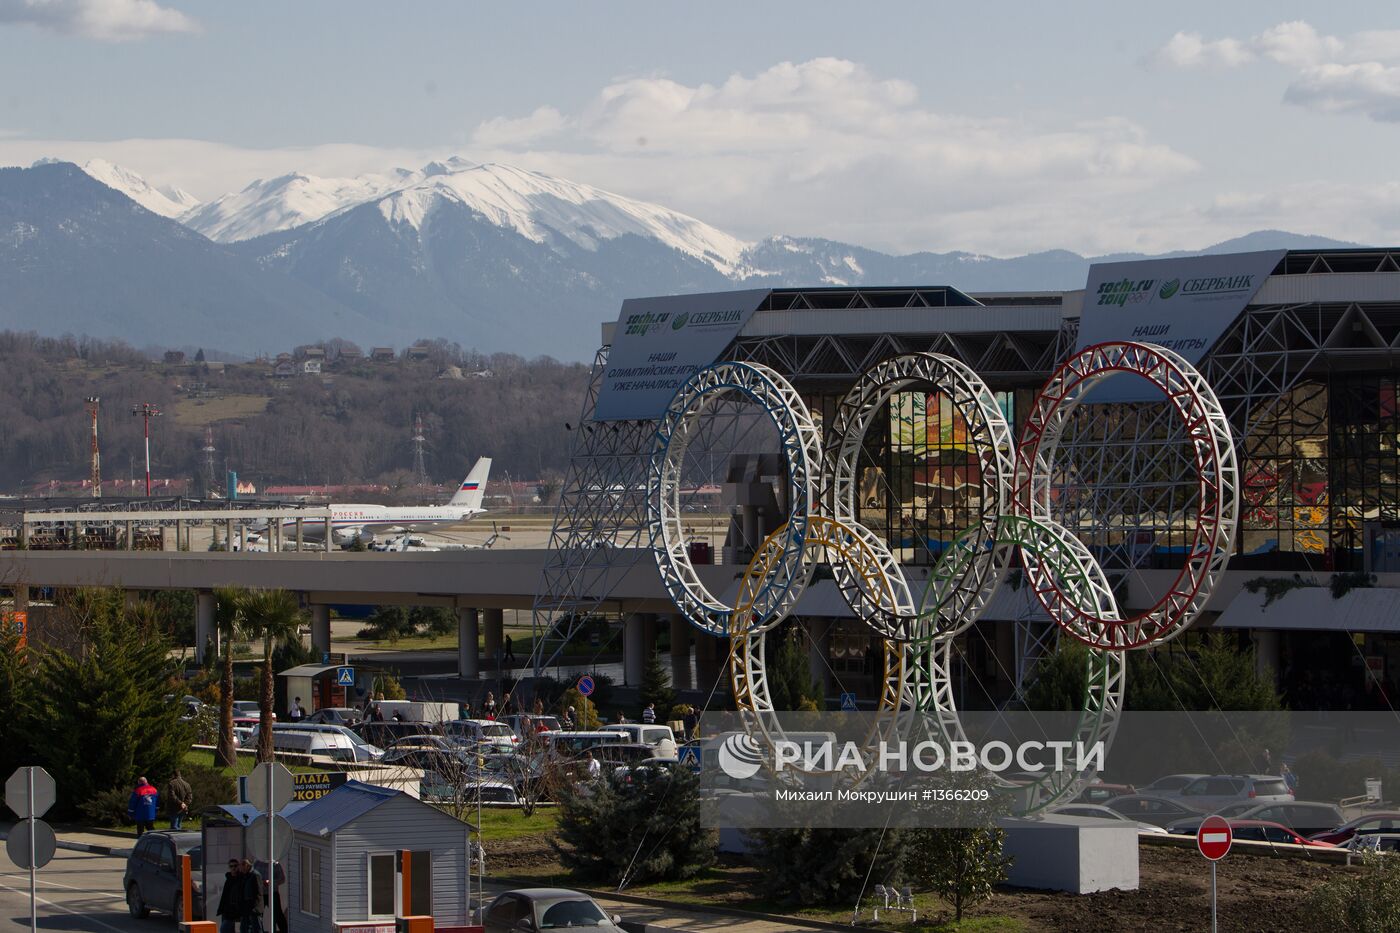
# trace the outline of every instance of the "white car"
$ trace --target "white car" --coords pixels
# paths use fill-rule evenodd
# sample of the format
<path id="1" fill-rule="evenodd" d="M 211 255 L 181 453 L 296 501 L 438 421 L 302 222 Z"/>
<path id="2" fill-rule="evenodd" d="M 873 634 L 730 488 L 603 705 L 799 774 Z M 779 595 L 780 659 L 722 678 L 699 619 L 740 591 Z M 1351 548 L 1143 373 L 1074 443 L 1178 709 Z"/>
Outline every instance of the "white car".
<path id="1" fill-rule="evenodd" d="M 634 723 L 604 725 L 600 731 L 619 732 L 630 736 L 626 741 L 637 744 L 644 744 L 656 749 L 656 757 L 672 758 L 677 756 L 677 745 L 674 734 L 670 726 L 665 725 Z"/>
<path id="2" fill-rule="evenodd" d="M 515 933 L 526 930 L 592 928 L 619 929 L 622 921 L 618 915 L 609 916 L 586 894 L 565 889 L 545 888 L 529 888 L 506 892 L 500 895 L 483 910 L 480 919 L 486 933 Z"/>
<path id="3" fill-rule="evenodd" d="M 1052 808 L 1046 813 L 1058 815 L 1108 819 L 1133 825 L 1141 833 L 1166 835 L 1168 830 L 1155 824 L 1134 820 L 1105 806 L 1093 804 L 1072 803 Z"/>
<path id="4" fill-rule="evenodd" d="M 1232 804 L 1245 802 L 1253 804 L 1272 803 L 1293 803 L 1295 798 L 1280 775 L 1237 774 L 1233 775 L 1215 775 L 1198 778 L 1182 788 L 1178 796 L 1181 803 L 1199 812 L 1208 814 L 1218 812 L 1221 808 Z"/>

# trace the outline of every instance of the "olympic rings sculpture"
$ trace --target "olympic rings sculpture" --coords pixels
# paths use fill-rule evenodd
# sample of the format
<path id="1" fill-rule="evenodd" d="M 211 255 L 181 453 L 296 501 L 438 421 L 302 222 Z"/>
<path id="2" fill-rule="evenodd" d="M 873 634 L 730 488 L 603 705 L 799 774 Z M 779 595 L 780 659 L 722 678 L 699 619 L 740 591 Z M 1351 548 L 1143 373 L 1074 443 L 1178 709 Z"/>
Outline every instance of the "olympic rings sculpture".
<path id="1" fill-rule="evenodd" d="M 1150 344 L 1111 342 L 1085 348 L 1059 367 L 1033 401 L 1020 444 L 1015 446 L 1001 409 L 986 384 L 960 361 L 922 352 L 887 360 L 864 375 L 840 402 L 825 449 L 807 407 L 786 378 L 762 364 L 722 362 L 699 371 L 676 393 L 659 423 L 648 478 L 650 538 L 662 583 L 684 617 L 703 632 L 733 638 L 731 673 L 739 707 L 763 720 L 772 710 L 763 663 L 763 635 L 791 614 L 822 558 L 830 563 L 838 589 L 852 613 L 884 641 L 886 662 L 879 711 L 881 720 L 906 709 L 934 711 L 946 733 L 962 734 L 952 697 L 948 659 L 952 638 L 976 622 L 1001 580 L 1014 550 L 1019 550 L 1031 593 L 1063 632 L 1091 647 L 1090 687 L 1080 725 L 1098 738 L 1110 737 L 1122 702 L 1123 651 L 1165 642 L 1183 631 L 1202 610 L 1230 553 L 1239 511 L 1238 469 L 1230 428 L 1216 396 L 1196 369 L 1173 352 Z M 1144 612 L 1124 619 L 1105 573 L 1086 545 L 1050 515 L 1054 456 L 1066 423 L 1096 384 L 1136 374 L 1160 390 L 1183 425 L 1196 469 L 1197 512 L 1186 560 L 1166 593 Z M 901 566 L 883 540 L 856 520 L 857 464 L 868 428 L 893 395 L 917 385 L 947 398 L 962 417 L 978 474 L 975 521 L 942 552 L 917 603 Z M 761 543 L 741 579 L 734 606 L 727 605 L 705 588 L 689 559 L 681 523 L 679 488 L 686 451 L 710 405 L 727 392 L 738 392 L 756 403 L 776 426 L 788 469 L 789 521 Z"/>

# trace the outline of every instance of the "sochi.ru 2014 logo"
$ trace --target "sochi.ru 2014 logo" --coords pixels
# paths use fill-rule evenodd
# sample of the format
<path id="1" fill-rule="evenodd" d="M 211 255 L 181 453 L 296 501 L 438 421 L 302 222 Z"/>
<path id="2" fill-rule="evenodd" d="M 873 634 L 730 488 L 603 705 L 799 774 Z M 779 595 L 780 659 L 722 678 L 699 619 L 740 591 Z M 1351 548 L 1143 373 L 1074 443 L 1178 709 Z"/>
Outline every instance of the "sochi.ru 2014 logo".
<path id="1" fill-rule="evenodd" d="M 749 735 L 736 733 L 728 736 L 721 744 L 717 755 L 720 768 L 729 777 L 739 780 L 751 778 L 759 771 L 762 765 L 762 752 L 757 742 Z"/>
<path id="2" fill-rule="evenodd" d="M 1180 287 L 1180 280 L 1175 278 L 1162 285 L 1159 291 L 1159 297 L 1164 300 L 1169 299 L 1177 293 Z"/>
<path id="3" fill-rule="evenodd" d="M 680 330 L 685 326 L 689 318 L 688 312 L 682 312 L 674 318 L 671 325 L 673 330 Z"/>

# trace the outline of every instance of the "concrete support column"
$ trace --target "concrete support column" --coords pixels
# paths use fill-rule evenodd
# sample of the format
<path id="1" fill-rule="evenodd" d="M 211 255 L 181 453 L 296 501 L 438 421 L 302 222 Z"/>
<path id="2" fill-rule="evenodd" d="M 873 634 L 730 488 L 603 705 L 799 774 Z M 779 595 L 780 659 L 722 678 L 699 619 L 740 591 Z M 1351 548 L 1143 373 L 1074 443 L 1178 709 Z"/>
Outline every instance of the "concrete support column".
<path id="1" fill-rule="evenodd" d="M 175 550 L 179 551 L 185 548 L 185 522 L 182 520 L 176 520 L 174 527 L 175 543 Z"/>
<path id="2" fill-rule="evenodd" d="M 26 585 L 20 584 L 12 587 L 13 597 L 13 609 L 18 612 L 22 611 L 27 612 L 29 608 L 30 596 L 30 588 Z"/>
<path id="3" fill-rule="evenodd" d="M 196 594 L 196 605 L 195 658 L 198 663 L 206 663 L 206 647 L 218 651 L 218 634 L 215 622 L 216 601 L 213 592 L 208 590 L 198 590 Z"/>
<path id="4" fill-rule="evenodd" d="M 819 617 L 806 620 L 810 636 L 809 649 L 809 670 L 812 678 L 820 687 L 824 696 L 829 695 L 832 688 L 829 660 L 831 641 L 831 630 L 834 623 L 831 619 Z"/>
<path id="5" fill-rule="evenodd" d="M 646 661 L 645 625 L 641 614 L 631 614 L 624 621 L 624 655 L 623 659 L 624 671 L 624 684 L 628 686 L 637 686 L 641 684 Z"/>
<path id="6" fill-rule="evenodd" d="M 721 666 L 728 653 L 728 643 L 726 639 L 703 632 L 697 631 L 694 635 L 697 688 L 708 694 L 714 687 L 721 675 Z"/>
<path id="7" fill-rule="evenodd" d="M 298 517 L 295 522 L 295 538 L 297 551 L 301 552 L 304 540 L 303 518 Z"/>
<path id="8" fill-rule="evenodd" d="M 476 608 L 458 607 L 457 612 L 459 645 L 458 652 L 458 679 L 473 680 L 480 677 L 479 628 L 479 614 Z"/>
<path id="9" fill-rule="evenodd" d="M 134 529 L 133 522 L 129 520 L 124 523 L 125 527 L 125 550 L 134 550 Z"/>
<path id="10" fill-rule="evenodd" d="M 311 643 L 313 652 L 319 655 L 330 652 L 331 648 L 330 615 L 330 606 L 323 604 L 312 604 L 310 608 L 311 620 Z"/>
<path id="11" fill-rule="evenodd" d="M 246 524 L 240 524 L 239 528 L 240 536 L 240 548 L 245 554 L 247 551 L 247 536 L 248 530 Z"/>
<path id="12" fill-rule="evenodd" d="M 659 617 L 654 613 L 641 613 L 641 617 L 643 638 L 644 664 L 656 653 L 656 640 Z"/>
<path id="13" fill-rule="evenodd" d="M 326 553 L 331 553 L 334 544 L 333 525 L 331 518 L 327 518 L 324 522 L 324 549 Z"/>
<path id="14" fill-rule="evenodd" d="M 503 649 L 503 609 L 497 608 L 488 608 L 483 611 L 484 619 L 484 654 L 490 662 L 500 666 L 500 659 Z"/>
<path id="15" fill-rule="evenodd" d="M 671 652 L 671 674 L 673 688 L 689 690 L 694 687 L 690 655 L 690 640 L 691 626 L 679 613 L 668 614 Z"/>
<path id="16" fill-rule="evenodd" d="M 1280 633 L 1276 630 L 1255 629 L 1251 634 L 1256 656 L 1256 671 L 1262 678 L 1267 673 L 1273 683 L 1277 685 L 1279 673 L 1281 667 L 1280 644 Z"/>

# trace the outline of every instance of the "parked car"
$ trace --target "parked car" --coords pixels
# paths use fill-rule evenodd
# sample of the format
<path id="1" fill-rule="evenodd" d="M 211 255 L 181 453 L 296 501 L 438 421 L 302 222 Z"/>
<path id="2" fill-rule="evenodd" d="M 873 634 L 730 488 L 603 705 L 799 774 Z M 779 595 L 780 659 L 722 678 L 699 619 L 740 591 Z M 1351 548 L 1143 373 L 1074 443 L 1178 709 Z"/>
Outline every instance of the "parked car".
<path id="1" fill-rule="evenodd" d="M 467 749 L 441 736 L 421 735 L 397 740 L 385 749 L 382 764 L 397 765 L 425 770 L 436 770 L 448 775 L 461 775 L 469 768 L 474 766 L 474 757 Z"/>
<path id="2" fill-rule="evenodd" d="M 491 748 L 504 752 L 513 751 L 519 742 L 519 738 L 509 725 L 503 722 L 480 719 L 461 719 L 442 723 L 441 728 L 443 735 L 465 745 Z"/>
<path id="3" fill-rule="evenodd" d="M 634 723 L 626 723 L 602 726 L 602 731 L 615 731 L 627 734 L 629 742 L 643 744 L 653 747 L 657 756 L 674 757 L 677 753 L 677 743 L 672 729 L 666 725 Z"/>
<path id="4" fill-rule="evenodd" d="M 1101 782 L 1095 782 L 1086 786 L 1075 799 L 1075 803 L 1082 803 L 1101 804 L 1120 796 L 1137 793 L 1132 784 L 1113 784 Z"/>
<path id="5" fill-rule="evenodd" d="M 1171 797 L 1179 795 L 1183 788 L 1197 779 L 1208 777 L 1209 775 L 1197 773 L 1166 775 L 1145 786 L 1138 788 L 1138 793 L 1158 797 Z"/>
<path id="6" fill-rule="evenodd" d="M 549 888 L 531 888 L 506 892 L 500 895 L 483 910 L 481 918 L 485 933 L 521 933 L 519 931 L 572 928 L 620 928 L 621 918 L 616 915 L 610 917 L 586 894 L 565 889 Z"/>
<path id="7" fill-rule="evenodd" d="M 1103 805 L 1072 803 L 1052 808 L 1046 812 L 1053 814 L 1112 820 L 1133 825 L 1140 833 L 1163 834 L 1167 832 L 1163 827 L 1150 822 L 1135 820 Z"/>
<path id="8" fill-rule="evenodd" d="M 1388 855 L 1392 853 L 1400 852 L 1400 833 L 1383 832 L 1355 835 L 1346 841 L 1342 846 L 1358 853 L 1371 852 Z"/>
<path id="9" fill-rule="evenodd" d="M 327 757 L 340 761 L 360 762 L 381 760 L 385 755 L 382 749 L 368 743 L 353 731 L 345 727 L 325 724 L 287 723 L 273 725 L 273 746 L 275 751 Z M 256 745 L 260 728 L 255 726 L 251 740 Z"/>
<path id="10" fill-rule="evenodd" d="M 422 723 L 393 721 L 362 721 L 353 730 L 365 742 L 380 747 L 384 747 L 399 739 L 421 734 L 441 734 L 437 726 Z"/>
<path id="11" fill-rule="evenodd" d="M 561 731 L 544 734 L 544 747 L 547 752 L 556 756 L 570 759 L 580 757 L 584 751 L 606 744 L 621 744 L 626 741 L 626 736 L 616 731 Z"/>
<path id="12" fill-rule="evenodd" d="M 255 701 L 239 701 L 235 700 L 233 704 L 233 708 L 235 717 L 241 716 L 251 718 L 260 721 L 261 715 L 261 707 L 259 702 Z M 278 718 L 274 711 L 271 716 L 274 721 Z"/>
<path id="13" fill-rule="evenodd" d="M 1247 801 L 1253 803 L 1284 803 L 1293 802 L 1294 798 L 1283 778 L 1277 775 L 1241 774 L 1237 775 L 1214 775 L 1196 779 L 1182 788 L 1179 798 L 1185 805 L 1201 813 L 1208 814 L 1218 812 L 1220 808 L 1232 804 Z"/>
<path id="14" fill-rule="evenodd" d="M 1164 828 L 1178 820 L 1198 816 L 1194 811 L 1181 804 L 1177 799 L 1160 797 L 1146 794 L 1130 794 L 1114 798 L 1103 805 L 1107 808 L 1136 821 L 1147 822 Z"/>
<path id="15" fill-rule="evenodd" d="M 513 714 L 499 718 L 497 722 L 502 722 L 509 726 L 518 738 L 527 743 L 534 735 L 561 730 L 561 724 L 556 716 L 542 714 Z"/>
<path id="16" fill-rule="evenodd" d="M 352 728 L 361 721 L 361 714 L 360 710 L 353 708 L 322 707 L 303 719 L 302 723 L 339 725 Z"/>
<path id="17" fill-rule="evenodd" d="M 1221 807 L 1215 814 L 1229 819 L 1252 820 L 1279 823 L 1304 836 L 1314 837 L 1328 827 L 1337 825 L 1342 816 L 1341 809 L 1334 804 L 1315 802 L 1275 803 L 1259 803 L 1247 800 Z M 1194 834 L 1206 816 L 1198 814 L 1176 821 L 1168 827 L 1170 832 L 1184 834 Z"/>
<path id="18" fill-rule="evenodd" d="M 126 902 L 131 916 L 137 919 L 148 917 L 150 909 L 167 911 L 178 921 L 182 919 L 183 906 L 179 856 L 189 854 L 192 860 L 193 892 L 193 916 L 197 919 L 204 917 L 202 882 L 203 874 L 201 836 L 200 832 L 147 832 L 138 840 L 127 860 L 123 881 Z"/>
<path id="19" fill-rule="evenodd" d="M 1277 823 L 1255 820 L 1228 820 L 1234 840 L 1259 841 L 1280 844 L 1290 844 L 1316 848 L 1337 848 L 1333 844 L 1309 840 L 1290 829 Z"/>
<path id="20" fill-rule="evenodd" d="M 1357 835 L 1389 832 L 1400 832 L 1400 812 L 1392 811 L 1383 811 L 1364 814 L 1350 821 L 1341 824 L 1325 832 L 1312 835 L 1313 840 L 1341 844 Z"/>

